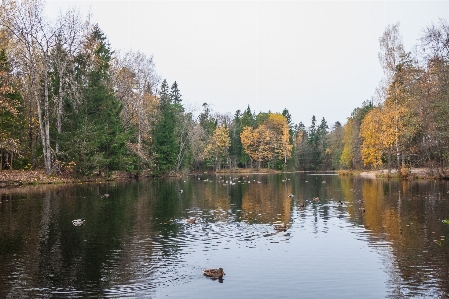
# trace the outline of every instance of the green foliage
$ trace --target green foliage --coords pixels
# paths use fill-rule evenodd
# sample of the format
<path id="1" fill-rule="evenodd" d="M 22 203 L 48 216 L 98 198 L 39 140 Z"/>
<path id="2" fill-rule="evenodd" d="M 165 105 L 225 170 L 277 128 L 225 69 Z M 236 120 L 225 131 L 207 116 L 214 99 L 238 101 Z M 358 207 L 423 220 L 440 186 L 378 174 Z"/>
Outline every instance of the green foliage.
<path id="1" fill-rule="evenodd" d="M 217 123 L 216 119 L 212 117 L 211 112 L 211 111 L 208 104 L 207 103 L 203 103 L 202 108 L 203 106 L 203 111 L 200 113 L 199 118 L 199 123 L 202 128 L 206 131 L 207 136 L 211 136 L 216 128 L 217 127 Z"/>
<path id="2" fill-rule="evenodd" d="M 22 144 L 25 144 L 25 121 L 23 101 L 22 97 L 17 88 L 11 70 L 10 64 L 7 57 L 5 49 L 1 49 L 0 52 L 0 155 L 2 163 L 0 166 L 0 170 L 5 168 L 9 169 L 21 167 L 22 164 L 26 164 L 27 160 L 23 158 L 22 154 L 24 152 Z M 12 161 L 14 156 L 19 159 L 14 162 Z"/>
<path id="3" fill-rule="evenodd" d="M 312 115 L 311 124 L 306 130 L 304 124 L 300 123 L 292 129 L 296 154 L 296 164 L 298 169 L 303 170 L 325 170 L 332 169 L 333 166 L 332 161 L 332 152 L 330 140 L 329 129 L 325 118 L 322 119 L 319 125 L 317 125 L 317 121 L 315 116 Z M 335 143 L 342 142 L 334 140 Z"/>
<path id="4" fill-rule="evenodd" d="M 329 135 L 329 147 L 330 165 L 328 165 L 328 169 L 337 170 L 341 168 L 340 164 L 340 160 L 343 150 L 343 143 L 344 131 L 343 127 L 340 122 L 337 121 L 334 125 Z"/>
<path id="5" fill-rule="evenodd" d="M 255 120 L 255 126 L 257 127 L 264 123 L 269 117 L 270 113 L 271 112 L 265 113 L 266 112 L 261 112 L 257 114 Z"/>
<path id="6" fill-rule="evenodd" d="M 241 123 L 241 119 L 242 115 L 240 110 L 237 110 L 234 116 L 234 118 L 232 123 L 230 127 L 230 136 L 231 144 L 229 150 L 232 165 L 230 166 L 234 168 L 238 166 L 241 159 L 241 154 L 243 151 L 243 147 L 241 141 L 240 135 L 242 130 Z"/>
<path id="7" fill-rule="evenodd" d="M 381 167 L 393 157 L 397 157 L 396 167 L 404 169 L 413 166 L 428 166 L 447 176 L 449 161 L 449 54 L 448 46 L 449 24 L 441 19 L 439 24 L 429 26 L 423 30 L 420 47 L 423 51 L 416 57 L 404 51 L 397 25 L 389 26 L 380 41 L 381 51 L 379 56 L 387 78 L 376 94 L 376 107 L 370 101 L 353 110 L 345 125 L 338 122 L 330 129 L 324 117 L 319 121 L 314 115 L 308 128 L 301 123 L 294 125 L 289 109 L 285 108 L 281 113 L 261 112 L 257 114 L 248 107 L 244 110 L 237 110 L 233 117 L 212 112 L 208 104 L 204 103 L 197 120 L 182 105 L 182 97 L 176 80 L 170 87 L 165 79 L 157 96 L 154 88 L 160 80 L 151 81 L 152 72 L 126 65 L 115 64 L 117 60 L 104 34 L 97 25 L 89 28 L 91 34 L 81 34 L 82 28 L 71 28 L 79 31 L 80 45 L 72 53 L 62 39 L 48 40 L 53 47 L 44 53 L 50 60 L 24 75 L 21 56 L 10 57 L 14 64 L 9 64 L 7 55 L 17 55 L 24 49 L 16 48 L 21 42 L 14 37 L 22 35 L 20 30 L 4 36 L 14 41 L 8 44 L 12 51 L 0 50 L 0 155 L 3 162 L 0 168 L 10 167 L 13 155 L 16 167 L 43 166 L 49 168 L 56 162 L 75 164 L 77 174 L 85 176 L 100 175 L 108 176 L 112 170 L 138 171 L 150 167 L 154 174 L 165 174 L 186 169 L 206 169 L 208 164 L 220 168 L 226 165 L 232 168 L 253 167 L 253 161 L 275 169 L 324 170 L 346 168 L 364 168 L 362 154 L 377 158 L 375 165 Z M 250 157 L 243 146 L 249 148 L 256 147 L 264 149 Z M 31 53 L 29 58 L 39 64 L 41 56 Z M 282 129 L 276 127 L 274 119 L 282 120 Z M 66 62 L 62 72 L 57 63 L 62 61 Z M 359 134 L 369 127 L 371 135 Z M 372 112 L 377 108 L 382 108 L 378 114 Z M 380 141 L 387 145 L 375 147 Z M 15 70 L 13 65 L 22 65 Z M 60 111 L 59 103 L 64 104 Z M 290 157 L 292 146 L 294 154 Z"/>
<path id="8" fill-rule="evenodd" d="M 173 83 L 170 91 L 168 91 L 168 85 L 166 80 L 162 81 L 160 96 L 159 117 L 154 128 L 154 152 L 156 156 L 156 166 L 157 164 L 156 174 L 166 174 L 176 170 L 176 164 L 180 148 L 179 138 L 177 130 L 180 118 L 180 115 L 184 110 L 181 104 L 182 99 L 176 82 Z"/>
<path id="9" fill-rule="evenodd" d="M 112 53 L 104 35 L 100 29 L 96 26 L 90 36 L 90 41 L 94 44 L 93 51 L 85 58 L 90 58 L 93 63 L 92 67 L 78 71 L 84 72 L 87 83 L 82 92 L 82 109 L 75 110 L 69 105 L 68 115 L 73 117 L 71 123 L 73 131 L 64 133 L 64 151 L 68 154 L 68 159 L 76 162 L 78 173 L 82 175 L 104 175 L 109 176 L 111 171 L 123 169 L 129 167 L 130 160 L 127 156 L 126 149 L 126 142 L 128 135 L 123 129 L 120 117 L 122 106 L 115 97 L 114 93 L 110 87 L 110 75 L 108 71 Z M 88 65 L 88 60 L 84 65 Z"/>
<path id="10" fill-rule="evenodd" d="M 348 169 L 352 167 L 353 149 L 353 144 L 354 128 L 353 124 L 354 120 L 352 118 L 348 118 L 348 120 L 343 129 L 343 139 L 342 141 L 343 147 L 339 163 L 342 169 Z"/>

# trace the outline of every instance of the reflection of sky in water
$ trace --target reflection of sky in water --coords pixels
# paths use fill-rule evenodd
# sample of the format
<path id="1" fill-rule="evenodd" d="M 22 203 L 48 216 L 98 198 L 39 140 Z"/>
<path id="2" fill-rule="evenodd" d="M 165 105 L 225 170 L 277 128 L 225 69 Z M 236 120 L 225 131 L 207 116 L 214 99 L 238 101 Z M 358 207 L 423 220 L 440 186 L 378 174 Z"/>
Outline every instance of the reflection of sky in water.
<path id="1" fill-rule="evenodd" d="M 314 174 L 205 176 L 176 179 L 53 188 L 9 197 L 2 195 L 0 235 L 0 295 L 45 297 L 49 296 L 147 298 L 204 298 L 212 296 L 235 298 L 362 298 L 440 297 L 444 292 L 448 270 L 444 237 L 449 231 L 449 225 L 443 227 L 441 220 L 448 210 L 447 183 L 410 183 L 352 178 L 328 177 L 325 183 Z M 202 276 L 202 269 L 223 267 L 226 274 L 222 282 Z M 76 228 L 70 225 L 71 220 L 81 215 L 88 219 L 85 226 Z M 9 252 L 5 250 L 18 240 L 28 240 Z M 272 225 L 281 223 L 289 228 L 285 231 L 276 231 Z M 190 217 L 196 217 L 195 225 L 185 222 Z M 111 195 L 107 200 L 98 196 L 107 192 Z M 27 221 L 38 224 L 29 227 Z"/>
<path id="2" fill-rule="evenodd" d="M 166 295 L 182 297 L 187 291 L 192 298 L 203 298 L 204 292 L 213 292 L 214 288 L 220 287 L 220 296 L 251 298 L 255 293 L 257 297 L 271 298 L 282 297 L 293 298 L 299 296 L 303 298 L 335 298 L 335 291 L 343 298 L 374 298 L 385 297 L 386 289 L 384 282 L 386 275 L 378 254 L 370 248 L 365 237 L 354 238 L 354 233 L 359 234 L 364 230 L 334 216 L 342 212 L 336 210 L 328 220 L 320 219 L 314 222 L 314 209 L 298 210 L 293 212 L 293 225 L 285 232 L 276 233 L 271 225 L 257 224 L 253 225 L 232 223 L 221 223 L 203 226 L 197 225 L 187 228 L 188 234 L 182 237 L 182 242 L 187 244 L 184 250 L 187 254 L 181 257 L 187 265 L 183 271 L 191 273 L 191 281 L 160 289 L 160 299 Z M 224 267 L 227 274 L 224 278 L 224 286 L 214 286 L 207 278 L 199 279 L 201 273 L 196 265 L 203 267 Z M 191 282 L 197 287 L 191 289 Z"/>

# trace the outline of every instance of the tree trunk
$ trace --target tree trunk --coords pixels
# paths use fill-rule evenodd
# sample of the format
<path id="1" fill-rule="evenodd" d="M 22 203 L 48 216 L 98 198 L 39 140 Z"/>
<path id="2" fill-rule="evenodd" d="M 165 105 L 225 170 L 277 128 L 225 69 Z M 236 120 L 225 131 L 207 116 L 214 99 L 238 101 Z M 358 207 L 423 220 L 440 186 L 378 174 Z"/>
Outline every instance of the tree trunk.
<path id="1" fill-rule="evenodd" d="M 34 95 L 37 106 L 39 124 L 41 139 L 43 149 L 44 163 L 46 172 L 49 176 L 51 173 L 51 158 L 49 137 L 48 118 L 48 102 L 44 103 L 44 110 L 45 114 L 43 120 L 42 114 L 42 110 L 37 89 L 34 90 Z M 47 94 L 48 90 L 46 89 L 45 93 Z M 48 96 L 45 98 L 48 100 Z"/>
<path id="2" fill-rule="evenodd" d="M 391 158 L 392 154 L 391 152 L 391 148 L 389 148 L 388 151 L 388 173 L 390 176 L 391 172 Z"/>
<path id="3" fill-rule="evenodd" d="M 62 114 L 63 102 L 62 79 L 62 72 L 60 69 L 59 74 L 59 91 L 58 98 L 57 117 L 57 129 L 58 137 L 56 140 L 55 149 L 55 153 L 57 157 L 59 153 L 59 141 L 60 135 L 62 132 Z"/>
<path id="4" fill-rule="evenodd" d="M 401 165 L 401 153 L 399 149 L 398 140 L 396 137 L 395 148 L 396 146 L 396 161 L 397 165 L 396 168 L 399 169 L 400 169 Z"/>
<path id="5" fill-rule="evenodd" d="M 45 72 L 44 77 L 44 105 L 45 133 L 45 147 L 44 145 L 45 151 L 45 165 L 47 174 L 49 175 L 52 173 L 52 169 L 51 164 L 52 166 L 51 155 L 50 137 L 49 128 L 50 127 L 49 120 L 50 117 L 49 112 L 49 88 L 48 77 L 47 72 Z"/>

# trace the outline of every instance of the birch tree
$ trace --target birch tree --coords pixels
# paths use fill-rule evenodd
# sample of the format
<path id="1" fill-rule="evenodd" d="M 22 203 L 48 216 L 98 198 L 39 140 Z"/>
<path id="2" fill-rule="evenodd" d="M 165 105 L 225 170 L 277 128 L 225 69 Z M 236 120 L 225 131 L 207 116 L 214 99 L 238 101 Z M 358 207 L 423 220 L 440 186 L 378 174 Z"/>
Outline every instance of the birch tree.
<path id="1" fill-rule="evenodd" d="M 56 35 L 61 29 L 50 25 L 43 16 L 44 2 L 39 0 L 26 0 L 19 2 L 8 0 L 4 0 L 1 9 L 2 14 L 0 20 L 1 26 L 9 30 L 12 36 L 12 52 L 16 57 L 16 61 L 20 70 L 23 75 L 23 87 L 29 91 L 24 94 L 30 95 L 36 105 L 44 160 L 45 169 L 47 174 L 52 174 L 52 151 L 50 141 L 50 87 L 51 89 L 49 74 L 51 70 L 50 58 L 51 52 L 56 43 Z"/>
<path id="2" fill-rule="evenodd" d="M 130 51 L 122 55 L 118 54 L 112 62 L 113 81 L 114 89 L 118 99 L 123 105 L 121 116 L 125 129 L 134 131 L 132 139 L 128 142 L 127 146 L 130 151 L 137 155 L 142 163 L 140 167 L 151 166 L 152 161 L 150 153 L 152 124 L 155 123 L 158 111 L 159 100 L 156 95 L 157 89 L 160 79 L 155 70 L 155 66 L 153 60 L 153 56 L 147 57 L 144 53 L 137 51 Z"/>
<path id="3" fill-rule="evenodd" d="M 55 155 L 59 156 L 60 146 L 59 139 L 62 133 L 63 109 L 63 101 L 66 95 L 71 94 L 71 99 L 75 105 L 80 103 L 80 98 L 77 96 L 78 90 L 77 82 L 75 78 L 75 59 L 80 54 L 87 32 L 91 29 L 89 21 L 83 22 L 78 10 L 70 9 L 64 15 L 60 15 L 57 21 L 57 30 L 55 36 L 55 46 L 51 53 L 51 60 L 55 74 L 54 80 L 57 85 L 56 96 L 56 127 L 58 135 L 55 144 Z"/>
<path id="4" fill-rule="evenodd" d="M 402 37 L 399 32 L 399 23 L 387 26 L 383 34 L 379 39 L 380 47 L 381 49 L 378 55 L 380 63 L 382 67 L 387 80 L 387 84 L 391 87 L 390 92 L 390 96 L 393 98 L 395 106 L 399 109 L 399 101 L 397 93 L 396 84 L 394 84 L 394 78 L 397 71 L 397 68 L 401 60 L 405 55 L 405 53 L 402 41 Z M 399 140 L 395 139 L 395 147 L 397 162 L 397 167 L 399 167 L 400 163 L 401 154 Z M 396 136 L 398 136 L 398 124 L 395 126 Z M 399 123 L 399 119 L 395 119 L 395 123 Z"/>
<path id="5" fill-rule="evenodd" d="M 449 161 L 449 127 L 447 119 L 449 111 L 449 25 L 446 20 L 440 19 L 438 23 L 427 27 L 423 31 L 420 46 L 423 50 L 423 56 L 425 63 L 423 67 L 425 71 L 417 89 L 420 93 L 420 100 L 415 108 L 421 114 L 420 123 L 419 123 L 422 128 L 422 135 L 420 147 L 421 154 L 431 168 L 437 166 L 442 173 L 447 176 L 445 169 Z"/>

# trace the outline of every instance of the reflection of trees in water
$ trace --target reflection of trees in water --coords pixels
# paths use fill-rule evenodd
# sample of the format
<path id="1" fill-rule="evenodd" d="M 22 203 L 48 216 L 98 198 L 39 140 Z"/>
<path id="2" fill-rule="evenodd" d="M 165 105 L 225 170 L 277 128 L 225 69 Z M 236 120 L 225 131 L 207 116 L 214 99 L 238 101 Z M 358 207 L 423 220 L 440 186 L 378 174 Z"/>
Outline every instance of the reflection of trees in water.
<path id="1" fill-rule="evenodd" d="M 261 184 L 256 184 L 247 184 L 246 191 L 243 195 L 242 202 L 242 218 L 249 222 L 262 223 L 271 223 L 277 221 L 287 224 L 290 222 L 291 210 L 291 205 L 292 199 L 288 197 L 288 189 L 287 192 L 282 184 L 271 183 Z"/>
<path id="2" fill-rule="evenodd" d="M 237 235 L 233 229 L 241 221 L 266 224 L 278 221 L 288 224 L 292 222 L 292 203 L 307 202 L 299 217 L 326 230 L 328 218 L 332 216 L 332 201 L 343 200 L 349 221 L 365 226 L 370 245 L 383 255 L 390 275 L 391 297 L 406 293 L 416 296 L 427 294 L 423 287 L 448 293 L 449 245 L 447 240 L 449 226 L 440 220 L 449 218 L 449 205 L 448 182 L 423 181 L 363 180 L 356 178 L 327 178 L 323 185 L 323 177 L 308 179 L 303 175 L 290 175 L 291 180 L 282 182 L 285 176 L 249 176 L 243 184 L 244 177 L 237 177 L 235 185 L 225 185 L 217 179 L 209 181 L 158 180 L 94 185 L 86 184 L 74 186 L 38 186 L 34 189 L 26 188 L 23 192 L 1 190 L 0 220 L 0 297 L 26 295 L 25 287 L 86 289 L 89 284 L 93 294 L 100 294 L 102 288 L 127 284 L 131 281 L 147 281 L 149 286 L 161 276 L 176 275 L 170 272 L 173 264 L 182 261 L 182 253 L 191 237 L 186 235 L 193 228 L 200 234 L 209 229 L 214 230 L 215 237 L 240 238 L 247 235 L 242 230 Z M 251 231 L 254 238 L 264 236 L 255 225 L 241 224 Z M 73 227 L 71 220 L 82 217 L 88 219 L 84 227 Z M 191 229 L 184 219 L 198 216 L 199 223 Z M 312 196 L 320 196 L 320 203 L 311 203 Z M 366 213 L 361 213 L 358 208 L 365 205 Z M 109 198 L 100 198 L 104 193 L 110 193 Z M 295 194 L 295 199 L 288 198 L 288 194 Z"/>
<path id="3" fill-rule="evenodd" d="M 16 241 L 11 253 L 23 267 L 19 284 L 23 283 L 28 286 L 37 286 L 43 290 L 68 289 L 74 289 L 91 284 L 102 286 L 106 286 L 114 280 L 118 278 L 112 269 L 119 267 L 117 261 L 122 258 L 123 241 L 128 236 L 133 223 L 135 206 L 131 196 L 126 193 L 133 189 L 120 189 L 121 193 L 111 192 L 111 196 L 107 199 L 102 199 L 98 194 L 98 185 L 91 185 L 87 184 L 82 186 L 59 186 L 55 188 L 49 185 L 46 191 L 42 193 L 43 188 L 36 188 L 34 193 L 26 193 L 27 200 L 15 200 L 10 202 L 11 206 L 16 208 L 9 215 L 2 212 L 2 219 L 8 219 L 20 229 L 21 233 L 13 232 L 15 236 L 21 236 L 21 239 Z M 71 220 L 82 217 L 87 219 L 86 225 L 81 227 L 75 227 L 71 224 Z M 130 277 L 123 274 L 131 271 L 118 271 L 121 275 L 119 280 L 129 281 Z M 8 265 L 15 264 L 9 260 L 4 266 L 0 265 L 3 278 Z M 3 282 L 1 289 L 6 290 L 10 282 L 3 287 Z M 5 253 L 1 252 L 0 257 L 5 257 Z M 2 245 L 6 239 L 2 237 Z M 1 231 L 11 231 L 7 228 Z"/>
<path id="4" fill-rule="evenodd" d="M 398 269 L 390 269 L 391 284 L 401 283 L 401 292 L 398 288 L 396 294 L 406 294 L 410 296 L 416 296 L 426 294 L 425 288 L 435 290 L 435 285 L 439 285 L 439 289 L 449 290 L 447 285 L 449 264 L 447 257 L 449 251 L 445 241 L 442 247 L 435 244 L 434 240 L 447 235 L 448 231 L 446 231 L 440 220 L 447 215 L 449 209 L 447 201 L 438 200 L 438 193 L 442 194 L 432 181 L 404 181 L 382 180 L 365 180 L 361 182 L 362 194 L 367 211 L 363 215 L 363 224 L 370 232 L 371 245 L 375 248 L 379 244 L 379 250 L 382 250 L 382 244 L 387 241 L 391 250 L 393 259 L 386 262 L 395 264 Z"/>
<path id="5" fill-rule="evenodd" d="M 35 211 L 41 210 L 41 202 L 37 200 L 30 200 L 26 194 L 20 193 L 12 193 L 6 189 L 2 191 L 1 199 L 2 203 L 0 207 L 1 216 L 0 227 L 0 269 L 1 273 L 0 288 L 0 297 L 6 298 L 8 294 L 17 288 L 16 284 L 26 283 L 36 271 L 37 267 L 31 267 L 30 258 L 38 262 L 35 248 L 39 246 L 38 231 L 38 227 L 39 220 Z M 25 272 L 28 271 L 27 276 L 20 277 L 16 274 Z"/>

